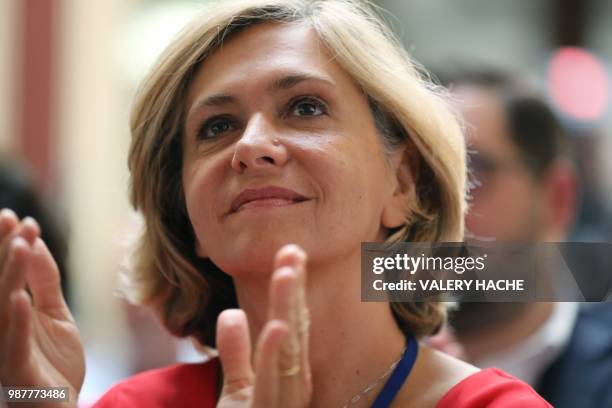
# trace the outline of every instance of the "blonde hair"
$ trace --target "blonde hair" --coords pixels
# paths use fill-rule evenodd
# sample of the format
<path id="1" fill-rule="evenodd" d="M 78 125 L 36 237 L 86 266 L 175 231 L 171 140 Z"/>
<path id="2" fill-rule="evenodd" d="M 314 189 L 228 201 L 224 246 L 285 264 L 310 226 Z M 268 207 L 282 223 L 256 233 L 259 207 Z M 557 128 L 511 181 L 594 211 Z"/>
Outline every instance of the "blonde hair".
<path id="1" fill-rule="evenodd" d="M 165 326 L 176 335 L 197 337 L 202 344 L 214 346 L 216 318 L 223 309 L 237 306 L 232 279 L 208 260 L 199 259 L 195 253 L 195 238 L 186 210 L 181 180 L 182 154 L 181 143 L 187 91 L 196 70 L 223 42 L 239 31 L 264 22 L 297 23 L 308 24 L 342 67 L 367 96 L 375 121 L 385 147 L 391 151 L 406 143 L 412 144 L 420 155 L 415 199 L 406 215 L 406 224 L 390 234 L 388 241 L 405 240 L 419 242 L 458 241 L 462 239 L 466 176 L 464 140 L 460 126 L 442 95 L 413 62 L 372 5 L 356 0 L 244 0 L 231 2 L 224 1 L 208 9 L 198 17 L 170 44 L 141 85 L 134 104 L 131 119 L 132 142 L 129 155 L 132 205 L 144 215 L 145 227 L 136 251 L 133 266 L 124 280 L 124 292 L 134 301 L 151 305 L 158 311 Z M 398 325 L 404 332 L 419 336 L 432 332 L 444 322 L 445 307 L 435 302 L 419 303 L 392 303 L 391 307 Z"/>

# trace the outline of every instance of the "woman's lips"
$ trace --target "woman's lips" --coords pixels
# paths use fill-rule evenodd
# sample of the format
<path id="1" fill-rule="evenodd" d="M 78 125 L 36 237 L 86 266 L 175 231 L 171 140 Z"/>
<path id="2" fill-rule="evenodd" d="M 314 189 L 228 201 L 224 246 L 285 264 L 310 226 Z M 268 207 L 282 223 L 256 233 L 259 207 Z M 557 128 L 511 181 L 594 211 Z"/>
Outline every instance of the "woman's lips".
<path id="1" fill-rule="evenodd" d="M 244 209 L 254 208 L 277 207 L 290 205 L 301 202 L 306 201 L 306 197 L 290 189 L 276 186 L 269 186 L 269 187 L 246 189 L 235 197 L 231 204 L 230 213 L 234 213 Z"/>

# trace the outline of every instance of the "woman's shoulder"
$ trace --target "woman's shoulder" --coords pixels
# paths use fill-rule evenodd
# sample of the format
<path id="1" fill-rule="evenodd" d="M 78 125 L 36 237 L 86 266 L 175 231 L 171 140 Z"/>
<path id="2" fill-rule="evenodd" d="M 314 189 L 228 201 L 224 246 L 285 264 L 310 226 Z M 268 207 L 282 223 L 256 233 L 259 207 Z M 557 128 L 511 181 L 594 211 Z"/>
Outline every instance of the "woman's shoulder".
<path id="1" fill-rule="evenodd" d="M 526 383 L 498 369 L 488 369 L 482 370 L 463 361 L 423 345 L 419 351 L 419 357 L 415 365 L 415 376 L 410 376 L 404 387 L 405 391 L 394 406 L 403 407 L 467 408 L 522 408 L 526 407 L 547 408 L 552 407 L 543 399 Z"/>
<path id="2" fill-rule="evenodd" d="M 196 407 L 203 408 L 215 406 L 218 381 L 218 371 L 221 366 L 217 357 L 202 363 L 188 364 L 177 364 L 162 368 L 146 371 L 133 376 L 117 384 L 104 394 L 102 398 L 95 404 L 93 408 L 115 407 L 119 406 L 128 408 L 145 406 L 150 407 Z"/>
<path id="3" fill-rule="evenodd" d="M 459 382 L 448 391 L 439 401 L 435 408 L 477 408 L 481 407 L 494 408 L 507 408 L 538 407 L 545 408 L 552 407 L 526 383 L 496 368 L 489 368 L 470 375 Z"/>

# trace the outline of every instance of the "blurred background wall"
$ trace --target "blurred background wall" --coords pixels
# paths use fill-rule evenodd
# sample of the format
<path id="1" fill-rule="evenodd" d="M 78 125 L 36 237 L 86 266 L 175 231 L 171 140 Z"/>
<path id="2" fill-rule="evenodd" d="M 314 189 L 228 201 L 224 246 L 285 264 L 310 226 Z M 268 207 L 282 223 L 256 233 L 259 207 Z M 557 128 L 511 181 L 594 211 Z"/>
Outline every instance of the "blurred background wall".
<path id="1" fill-rule="evenodd" d="M 130 333 L 129 312 L 113 292 L 126 234 L 137 226 L 127 201 L 127 150 L 129 142 L 128 119 L 130 102 L 136 86 L 159 51 L 202 3 L 175 0 L 0 0 L 0 156 L 20 159 L 28 168 L 36 187 L 69 232 L 69 267 L 72 304 L 84 337 L 89 363 L 83 397 L 92 399 L 118 379 L 134 371 L 133 356 L 138 352 Z M 612 121 L 609 104 L 612 43 L 612 2 L 601 0 L 381 0 L 376 3 L 389 11 L 387 16 L 414 57 L 428 67 L 442 67 L 459 62 L 485 63 L 516 70 L 532 78 L 548 95 L 573 135 L 585 176 L 583 185 L 592 202 L 583 205 L 582 223 L 601 226 L 612 205 Z M 576 233 L 591 239 L 610 239 L 605 231 L 587 229 Z M 163 354 L 161 343 L 151 343 L 152 354 Z M 586 113 L 579 107 L 590 106 L 593 100 L 602 102 Z M 560 70 L 562 81 L 550 79 L 554 70 Z M 567 95 L 578 104 L 567 104 Z M 168 358 L 181 358 L 179 353 Z"/>

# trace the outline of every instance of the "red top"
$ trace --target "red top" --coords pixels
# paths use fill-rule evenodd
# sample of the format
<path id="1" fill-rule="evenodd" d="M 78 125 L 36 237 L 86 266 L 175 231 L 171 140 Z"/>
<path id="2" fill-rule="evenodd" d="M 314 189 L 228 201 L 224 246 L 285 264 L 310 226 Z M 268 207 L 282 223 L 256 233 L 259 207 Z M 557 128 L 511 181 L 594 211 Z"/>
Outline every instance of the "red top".
<path id="1" fill-rule="evenodd" d="M 211 408 L 216 406 L 217 372 L 220 368 L 219 359 L 216 358 L 204 363 L 190 364 L 179 364 L 143 372 L 117 384 L 104 394 L 101 399 L 94 404 L 93 408 L 139 408 L 143 407 L 152 408 L 176 407 L 187 408 Z"/>
<path id="2" fill-rule="evenodd" d="M 216 403 L 217 372 L 220 368 L 219 359 L 214 359 L 206 363 L 190 364 L 179 364 L 138 374 L 114 386 L 95 404 L 93 408 L 112 408 L 116 407 L 127 408 L 147 407 L 154 408 L 174 407 L 191 408 L 214 408 Z M 464 379 L 449 390 L 438 403 L 436 408 L 551 408 L 552 406 L 543 400 L 530 386 L 500 370 L 494 368 L 482 370 Z"/>
<path id="3" fill-rule="evenodd" d="M 496 368 L 489 368 L 480 371 L 465 378 L 449 390 L 439 401 L 435 408 L 549 408 L 553 407 L 541 397 L 526 383 Z"/>

